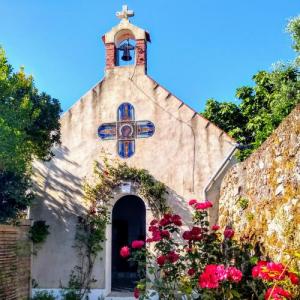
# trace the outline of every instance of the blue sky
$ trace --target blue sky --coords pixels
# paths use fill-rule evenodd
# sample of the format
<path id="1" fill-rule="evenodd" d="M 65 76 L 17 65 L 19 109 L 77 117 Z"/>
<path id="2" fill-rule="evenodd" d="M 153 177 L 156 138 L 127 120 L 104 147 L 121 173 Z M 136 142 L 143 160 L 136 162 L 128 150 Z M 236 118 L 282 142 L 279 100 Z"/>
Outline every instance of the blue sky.
<path id="1" fill-rule="evenodd" d="M 130 22 L 149 31 L 153 42 L 149 45 L 148 62 L 148 74 L 182 100 L 198 111 L 202 110 L 207 99 L 212 97 L 224 101 L 234 101 L 235 89 L 240 86 L 251 84 L 251 78 L 254 73 L 263 69 L 270 70 L 272 63 L 280 60 L 291 61 L 295 56 L 290 46 L 292 42 L 284 29 L 289 18 L 298 15 L 300 11 L 300 0 L 188 0 L 184 1 L 166 0 L 130 0 L 126 1 L 106 0 L 1 0 L 0 43 L 4 48 L 11 64 L 16 68 L 25 66 L 26 73 L 33 75 L 39 89 L 60 100 L 63 110 L 67 109 L 104 76 L 104 47 L 100 37 L 118 22 L 115 13 L 125 3 L 135 11 L 135 16 Z"/>

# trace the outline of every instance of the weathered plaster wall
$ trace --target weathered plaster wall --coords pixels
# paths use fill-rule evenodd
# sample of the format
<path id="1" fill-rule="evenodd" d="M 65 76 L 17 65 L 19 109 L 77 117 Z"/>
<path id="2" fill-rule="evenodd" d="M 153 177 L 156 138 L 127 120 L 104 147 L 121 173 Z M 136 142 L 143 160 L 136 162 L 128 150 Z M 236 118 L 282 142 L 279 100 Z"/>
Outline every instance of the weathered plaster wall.
<path id="1" fill-rule="evenodd" d="M 265 250 L 265 253 L 270 255 L 274 259 L 280 259 L 286 249 L 300 250 L 300 106 L 299 104 L 259 149 L 244 162 L 236 165 L 228 172 L 223 181 L 221 190 L 220 209 L 220 224 L 224 226 L 233 222 L 237 238 L 249 239 L 253 242 L 260 242 Z"/>
<path id="2" fill-rule="evenodd" d="M 116 140 L 101 141 L 97 134 L 97 129 L 101 123 L 116 121 L 118 106 L 124 102 L 129 102 L 135 106 L 136 120 L 150 120 L 155 124 L 156 128 L 155 134 L 150 138 L 136 140 L 136 150 L 134 156 L 126 160 L 129 165 L 146 169 L 157 179 L 165 183 L 170 190 L 170 202 L 176 211 L 183 215 L 187 221 L 190 216 L 186 201 L 190 198 L 201 198 L 203 194 L 203 188 L 224 159 L 232 149 L 233 140 L 218 128 L 202 117 L 146 75 L 143 66 L 116 67 L 107 71 L 105 79 L 98 84 L 85 95 L 68 111 L 62 116 L 61 121 L 62 145 L 55 150 L 55 156 L 53 160 L 44 164 L 37 162 L 35 166 L 35 180 L 39 198 L 32 210 L 33 218 L 47 220 L 51 233 L 43 247 L 34 258 L 33 267 L 33 277 L 37 279 L 41 288 L 54 288 L 60 286 L 60 281 L 65 284 L 72 269 L 76 263 L 76 255 L 72 246 L 74 242 L 74 233 L 78 215 L 84 213 L 84 205 L 82 201 L 82 183 L 84 178 L 90 178 L 93 171 L 93 164 L 95 160 L 100 160 L 103 153 L 114 159 L 119 159 L 116 150 Z M 105 288 L 105 259 L 98 262 L 95 268 L 96 288 Z M 105 257 L 105 252 L 101 255 Z"/>

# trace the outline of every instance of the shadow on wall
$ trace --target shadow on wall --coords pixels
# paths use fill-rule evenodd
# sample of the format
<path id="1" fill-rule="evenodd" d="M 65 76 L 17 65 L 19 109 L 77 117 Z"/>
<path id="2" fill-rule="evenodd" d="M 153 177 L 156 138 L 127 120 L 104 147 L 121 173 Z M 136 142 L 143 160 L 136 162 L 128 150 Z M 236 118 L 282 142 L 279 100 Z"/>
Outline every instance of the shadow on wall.
<path id="1" fill-rule="evenodd" d="M 75 168 L 80 166 L 74 161 L 72 161 L 67 158 L 69 151 L 67 147 L 60 147 L 54 150 L 55 157 L 50 162 L 38 162 L 33 166 L 34 190 L 36 195 L 36 199 L 32 206 L 31 218 L 35 219 L 42 219 L 47 221 L 47 223 L 54 223 L 61 226 L 61 230 L 69 231 L 68 224 L 68 216 L 72 215 L 75 216 L 81 215 L 85 209 L 83 205 L 78 201 L 82 196 L 82 178 L 76 176 L 65 170 L 63 166 L 68 166 L 69 170 L 71 165 Z"/>
<path id="2" fill-rule="evenodd" d="M 185 199 L 181 196 L 179 195 L 173 190 L 168 187 L 167 188 L 168 194 L 167 198 L 167 202 L 168 206 L 170 206 L 174 213 L 180 215 L 184 221 L 184 222 L 187 226 L 192 224 L 192 211 L 188 204 L 188 200 L 190 199 Z"/>

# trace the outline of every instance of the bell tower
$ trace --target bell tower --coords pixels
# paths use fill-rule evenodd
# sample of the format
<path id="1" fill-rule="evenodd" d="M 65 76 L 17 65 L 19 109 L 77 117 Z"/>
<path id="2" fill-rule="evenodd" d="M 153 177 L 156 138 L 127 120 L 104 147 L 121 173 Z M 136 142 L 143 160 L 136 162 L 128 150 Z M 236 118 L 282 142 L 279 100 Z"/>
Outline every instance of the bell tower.
<path id="1" fill-rule="evenodd" d="M 119 24 L 113 28 L 102 37 L 102 39 L 105 45 L 106 53 L 106 68 L 105 66 L 106 73 L 115 68 L 129 67 L 140 68 L 146 75 L 147 71 L 147 42 L 150 42 L 150 36 L 148 32 L 130 23 L 129 18 L 134 16 L 134 11 L 128 9 L 127 5 L 123 5 L 122 11 L 116 13 L 116 16 L 121 19 Z"/>

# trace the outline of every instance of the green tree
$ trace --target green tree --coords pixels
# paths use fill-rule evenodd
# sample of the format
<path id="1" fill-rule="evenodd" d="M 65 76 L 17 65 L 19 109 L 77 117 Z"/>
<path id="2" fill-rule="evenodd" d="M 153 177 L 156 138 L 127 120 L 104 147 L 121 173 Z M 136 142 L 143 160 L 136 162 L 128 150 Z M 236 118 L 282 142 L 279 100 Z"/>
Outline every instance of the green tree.
<path id="1" fill-rule="evenodd" d="M 206 104 L 205 109 L 202 115 L 217 125 L 240 143 L 249 145 L 249 148 L 239 152 L 238 155 L 241 160 L 247 157 L 264 142 L 267 138 L 280 123 L 300 101 L 300 74 L 297 62 L 292 64 L 277 64 L 272 71 L 260 71 L 252 77 L 254 84 L 253 86 L 245 86 L 241 87 L 236 90 L 236 97 L 240 100 L 239 103 L 223 102 L 219 102 L 213 99 L 209 99 Z M 300 51 L 300 17 L 291 20 L 287 27 L 294 41 L 294 47 L 296 51 Z"/>
<path id="2" fill-rule="evenodd" d="M 59 101 L 44 93 L 40 93 L 37 89 L 31 76 L 26 76 L 23 69 L 15 73 L 12 67 L 7 61 L 4 50 L 0 47 L 0 178 L 1 182 L 0 207 L 0 221 L 15 217 L 19 210 L 23 210 L 29 204 L 32 197 L 30 190 L 30 174 L 32 161 L 36 158 L 44 160 L 49 160 L 53 155 L 51 147 L 60 142 L 60 133 L 59 116 L 61 111 Z"/>
<path id="3" fill-rule="evenodd" d="M 292 46 L 293 48 L 297 53 L 296 63 L 299 67 L 300 61 L 300 55 L 299 57 L 300 49 L 300 15 L 296 17 L 291 19 L 288 24 L 286 29 L 287 31 L 291 36 L 293 41 L 293 45 Z"/>

